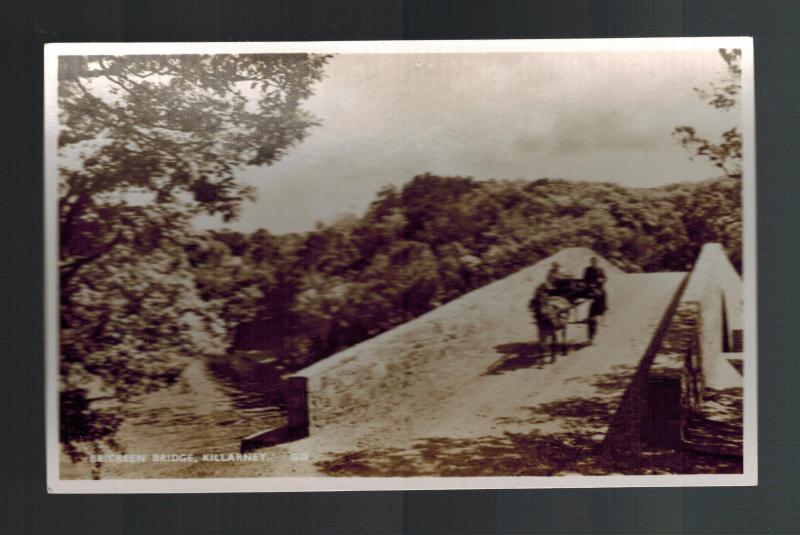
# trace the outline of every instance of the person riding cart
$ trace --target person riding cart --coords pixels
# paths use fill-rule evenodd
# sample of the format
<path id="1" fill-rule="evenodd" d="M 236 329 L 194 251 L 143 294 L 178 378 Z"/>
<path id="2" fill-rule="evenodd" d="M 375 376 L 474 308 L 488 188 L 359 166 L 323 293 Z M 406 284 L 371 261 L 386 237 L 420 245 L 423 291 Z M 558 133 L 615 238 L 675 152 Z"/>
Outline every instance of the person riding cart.
<path id="1" fill-rule="evenodd" d="M 553 262 L 550 269 L 547 274 L 545 284 L 546 282 L 546 288 L 551 291 L 555 289 L 559 281 L 564 277 L 560 270 L 560 264 L 557 262 Z"/>
<path id="2" fill-rule="evenodd" d="M 596 257 L 591 257 L 590 265 L 585 268 L 582 278 L 575 278 L 562 272 L 559 262 L 553 262 L 543 282 L 536 290 L 534 297 L 530 303 L 531 309 L 537 319 L 537 323 L 541 325 L 541 321 L 546 315 L 541 312 L 543 303 L 558 303 L 559 313 L 559 321 L 563 319 L 568 323 L 581 323 L 587 326 L 589 343 L 592 342 L 597 332 L 597 317 L 603 315 L 607 309 L 606 293 L 604 287 L 606 280 L 606 275 L 604 271 L 599 265 Z M 573 310 L 577 316 L 578 306 L 586 301 L 590 301 L 586 319 L 566 320 Z M 566 339 L 566 333 L 562 332 L 564 339 Z"/>

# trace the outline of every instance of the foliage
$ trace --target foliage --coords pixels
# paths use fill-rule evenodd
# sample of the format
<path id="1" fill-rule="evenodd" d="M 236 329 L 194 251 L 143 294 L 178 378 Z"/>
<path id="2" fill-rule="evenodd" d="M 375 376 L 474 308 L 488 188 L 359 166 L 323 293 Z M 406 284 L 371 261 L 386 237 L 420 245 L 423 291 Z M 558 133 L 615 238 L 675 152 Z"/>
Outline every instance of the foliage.
<path id="1" fill-rule="evenodd" d="M 679 126 L 674 129 L 673 134 L 678 140 L 690 153 L 692 158 L 697 157 L 705 158 L 729 176 L 741 178 L 742 142 L 741 134 L 736 126 L 723 132 L 719 141 L 712 141 L 698 134 L 695 128 L 691 126 Z M 700 97 L 710 105 L 719 110 L 726 111 L 736 108 L 741 90 L 741 67 L 742 51 L 738 49 L 727 50 L 720 48 L 719 52 L 727 67 L 727 75 L 719 82 L 711 83 L 708 89 L 695 88 Z"/>
<path id="2" fill-rule="evenodd" d="M 461 177 L 443 177 L 427 174 L 416 177 L 399 191 L 392 187 L 381 191 L 363 218 L 349 217 L 302 235 L 269 236 L 271 256 L 263 254 L 265 231 L 225 240 L 236 243 L 245 265 L 263 274 L 261 284 L 265 299 L 259 308 L 258 321 L 240 326 L 237 346 L 251 349 L 268 348 L 291 366 L 299 367 L 396 326 L 484 284 L 502 278 L 568 246 L 591 247 L 625 269 L 636 271 L 686 270 L 692 265 L 704 242 L 722 242 L 735 265 L 741 266 L 741 191 L 739 179 L 727 177 L 696 183 L 682 183 L 654 189 L 624 188 L 615 184 L 570 182 L 565 180 L 511 181 L 478 181 Z M 264 335 L 283 337 L 282 344 L 266 343 Z"/>
<path id="3" fill-rule="evenodd" d="M 250 318 L 261 295 L 251 267 L 243 270 L 241 259 L 192 230 L 191 217 L 203 213 L 234 219 L 242 201 L 252 197 L 252 189 L 234 179 L 237 168 L 272 164 L 300 140 L 317 121 L 300 107 L 321 75 L 327 57 L 306 55 L 248 55 L 115 56 L 61 57 L 59 67 L 60 234 L 61 374 L 60 431 L 65 450 L 75 461 L 103 446 L 117 448 L 113 436 L 122 420 L 125 401 L 175 381 L 187 357 L 225 352 L 231 344 L 235 325 Z"/>

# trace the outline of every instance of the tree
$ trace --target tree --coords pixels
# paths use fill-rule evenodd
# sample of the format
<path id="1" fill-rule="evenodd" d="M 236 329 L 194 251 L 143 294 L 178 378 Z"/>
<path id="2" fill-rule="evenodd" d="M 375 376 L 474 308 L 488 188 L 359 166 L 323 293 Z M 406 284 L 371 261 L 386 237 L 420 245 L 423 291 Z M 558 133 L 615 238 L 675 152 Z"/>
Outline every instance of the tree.
<path id="1" fill-rule="evenodd" d="M 691 126 L 680 126 L 675 128 L 673 134 L 678 140 L 691 154 L 690 158 L 699 157 L 706 158 L 723 171 L 728 177 L 741 178 L 742 141 L 740 132 L 736 126 L 723 132 L 719 141 L 712 141 L 698 135 L 696 129 Z M 700 97 L 715 108 L 724 111 L 730 110 L 736 106 L 741 89 L 741 49 L 720 49 L 719 53 L 727 65 L 727 74 L 720 82 L 712 82 L 707 89 L 694 88 Z"/>
<path id="2" fill-rule="evenodd" d="M 741 271 L 741 220 L 742 137 L 739 128 L 735 126 L 723 132 L 720 139 L 714 142 L 699 135 L 693 126 L 679 126 L 672 133 L 691 154 L 690 158 L 699 157 L 706 158 L 723 171 L 729 180 L 698 188 L 689 207 L 683 213 L 691 250 L 698 252 L 704 242 L 713 241 L 722 243 L 737 269 Z M 727 67 L 726 75 L 719 81 L 710 83 L 707 89 L 695 88 L 701 99 L 720 111 L 728 111 L 736 108 L 741 91 L 741 70 L 742 51 L 738 49 L 720 49 L 719 52 Z"/>
<path id="3" fill-rule="evenodd" d="M 59 64 L 60 250 L 61 360 L 61 442 L 74 461 L 102 447 L 117 447 L 113 437 L 122 420 L 119 403 L 174 382 L 186 356 L 224 352 L 232 340 L 230 323 L 247 317 L 247 305 L 254 298 L 252 286 L 231 284 L 222 293 L 210 283 L 219 275 L 242 275 L 230 257 L 204 263 L 199 277 L 187 253 L 203 249 L 206 238 L 192 231 L 191 219 L 198 214 L 218 214 L 227 221 L 236 217 L 242 202 L 253 197 L 253 189 L 237 180 L 236 171 L 244 167 L 271 165 L 302 139 L 318 121 L 301 107 L 322 77 L 326 56 L 302 54 L 244 55 L 78 56 L 62 57 Z"/>

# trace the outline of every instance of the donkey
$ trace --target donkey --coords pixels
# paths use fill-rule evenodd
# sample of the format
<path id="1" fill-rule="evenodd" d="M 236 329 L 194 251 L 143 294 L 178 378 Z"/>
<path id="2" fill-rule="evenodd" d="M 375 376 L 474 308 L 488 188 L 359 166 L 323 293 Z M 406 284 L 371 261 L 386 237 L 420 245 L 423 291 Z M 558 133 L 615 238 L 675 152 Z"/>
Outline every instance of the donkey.
<path id="1" fill-rule="evenodd" d="M 571 303 L 563 297 L 547 295 L 545 291 L 538 291 L 530 303 L 530 307 L 534 315 L 539 335 L 539 344 L 543 351 L 549 349 L 550 363 L 554 362 L 559 351 L 565 356 L 567 352 L 566 333 L 571 307 Z"/>

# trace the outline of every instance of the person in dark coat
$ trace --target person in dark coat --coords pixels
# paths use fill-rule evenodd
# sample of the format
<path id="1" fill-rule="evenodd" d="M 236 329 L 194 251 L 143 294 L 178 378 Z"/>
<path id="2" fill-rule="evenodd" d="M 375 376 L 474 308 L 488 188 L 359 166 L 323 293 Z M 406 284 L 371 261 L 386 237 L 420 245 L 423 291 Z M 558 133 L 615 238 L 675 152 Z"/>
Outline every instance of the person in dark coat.
<path id="1" fill-rule="evenodd" d="M 603 287 L 606 281 L 606 276 L 604 270 L 598 265 L 598 261 L 596 257 L 592 257 L 590 260 L 590 265 L 584 269 L 584 282 L 591 287 Z"/>
<path id="2" fill-rule="evenodd" d="M 597 327 L 597 322 L 596 317 L 604 314 L 607 310 L 606 293 L 604 287 L 606 280 L 606 276 L 604 271 L 599 265 L 596 257 L 590 258 L 590 265 L 584 271 L 584 275 L 583 279 L 592 297 L 592 300 L 589 311 L 588 323 L 589 335 L 590 341 L 594 338 Z"/>

